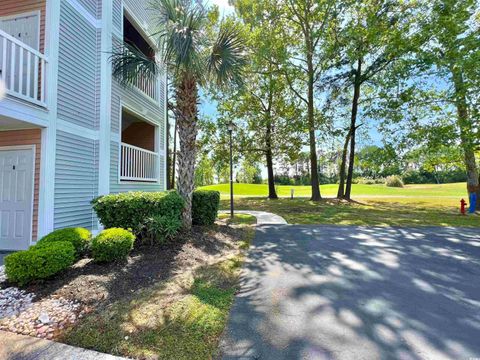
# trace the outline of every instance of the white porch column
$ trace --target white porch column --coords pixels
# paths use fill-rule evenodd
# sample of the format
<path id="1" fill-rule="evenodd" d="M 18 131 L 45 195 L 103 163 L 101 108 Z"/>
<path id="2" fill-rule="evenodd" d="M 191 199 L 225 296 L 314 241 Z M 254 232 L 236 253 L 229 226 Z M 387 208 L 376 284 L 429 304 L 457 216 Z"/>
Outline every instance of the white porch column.
<path id="1" fill-rule="evenodd" d="M 111 110 L 112 76 L 112 67 L 109 59 L 112 49 L 112 1 L 102 1 L 101 38 L 101 47 L 100 90 L 100 106 L 99 129 L 99 177 L 98 191 L 99 195 L 108 194 L 110 190 L 110 153 L 111 131 Z"/>
<path id="2" fill-rule="evenodd" d="M 48 110 L 48 123 L 47 127 L 42 129 L 41 144 L 41 162 L 39 192 L 38 239 L 54 230 L 54 201 L 56 137 L 57 105 L 58 62 L 59 44 L 60 20 L 60 2 L 56 0 L 46 0 L 46 7 L 45 44 L 45 53 L 48 59 L 48 65 L 46 77 L 46 98 Z"/>

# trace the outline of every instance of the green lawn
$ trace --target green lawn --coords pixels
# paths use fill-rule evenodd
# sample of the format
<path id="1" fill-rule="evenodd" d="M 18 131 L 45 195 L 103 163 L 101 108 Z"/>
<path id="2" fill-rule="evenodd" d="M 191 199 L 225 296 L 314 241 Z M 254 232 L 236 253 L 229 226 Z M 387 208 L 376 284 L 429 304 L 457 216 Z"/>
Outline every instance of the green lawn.
<path id="1" fill-rule="evenodd" d="M 384 185 L 370 185 L 354 184 L 352 190 L 354 202 L 340 202 L 333 199 L 336 194 L 337 184 L 321 185 L 321 192 L 324 197 L 331 197 L 318 203 L 309 202 L 310 190 L 309 186 L 278 186 L 277 191 L 281 199 L 272 201 L 265 198 L 267 194 L 267 185 L 239 184 L 234 184 L 236 208 L 246 210 L 251 209 L 269 211 L 283 216 L 290 224 L 345 224 L 390 226 L 394 225 L 401 226 L 429 225 L 444 226 L 480 226 L 480 219 L 479 215 L 465 216 L 459 215 L 460 199 L 466 198 L 465 183 L 459 183 L 438 185 L 434 184 L 416 185 L 408 185 L 403 188 L 391 188 Z M 229 209 L 228 199 L 229 184 L 219 184 L 202 188 L 221 191 L 222 197 L 222 209 Z M 291 188 L 295 190 L 295 200 L 289 199 Z"/>
<path id="2" fill-rule="evenodd" d="M 317 203 L 312 202 L 307 199 L 287 199 L 269 200 L 265 198 L 241 197 L 235 199 L 235 207 L 239 210 L 261 210 L 275 213 L 283 217 L 291 224 L 327 224 L 350 225 L 381 226 L 480 226 L 480 215 L 461 215 L 458 208 L 445 202 L 444 198 L 382 198 L 363 200 L 356 202 L 348 202 L 331 199 L 325 199 Z M 229 200 L 222 200 L 221 209 L 229 209 Z"/>
<path id="3" fill-rule="evenodd" d="M 438 197 L 438 196 L 454 198 L 460 200 L 460 198 L 466 196 L 466 188 L 465 183 L 455 183 L 451 184 L 433 184 L 407 185 L 403 188 L 391 188 L 381 184 L 375 185 L 354 184 L 352 187 L 352 193 L 353 197 L 367 197 L 378 196 L 401 197 L 408 196 L 415 197 L 419 196 L 424 197 Z M 250 184 L 234 183 L 234 194 L 237 196 L 254 196 L 256 197 L 268 195 L 268 188 L 266 184 Z M 291 189 L 294 189 L 294 197 L 309 197 L 312 189 L 308 186 L 286 186 L 280 185 L 276 187 L 279 197 L 290 197 Z M 337 184 L 320 185 L 322 195 L 328 197 L 335 197 L 338 188 Z M 229 184 L 208 185 L 200 189 L 211 190 L 218 190 L 224 197 L 230 194 Z"/>

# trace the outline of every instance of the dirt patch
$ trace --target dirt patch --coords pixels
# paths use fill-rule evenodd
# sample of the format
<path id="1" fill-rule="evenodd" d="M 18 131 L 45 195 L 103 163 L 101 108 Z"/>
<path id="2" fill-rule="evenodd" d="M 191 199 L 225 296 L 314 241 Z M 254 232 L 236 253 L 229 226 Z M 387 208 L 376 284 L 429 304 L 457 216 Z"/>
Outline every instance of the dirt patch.
<path id="1" fill-rule="evenodd" d="M 98 309 L 108 305 L 118 300 L 127 299 L 138 291 L 202 264 L 207 263 L 236 250 L 236 242 L 241 240 L 241 231 L 233 226 L 226 226 L 224 221 L 219 221 L 216 225 L 209 228 L 199 227 L 194 227 L 191 233 L 185 233 L 179 234 L 176 240 L 164 245 L 138 245 L 132 252 L 127 261 L 119 263 L 97 264 L 88 258 L 82 259 L 69 269 L 51 279 L 37 282 L 23 288 L 36 295 L 34 301 L 38 301 L 50 297 L 57 297 L 77 301 L 87 308 Z M 0 287 L 5 287 L 10 284 L 2 283 Z"/>

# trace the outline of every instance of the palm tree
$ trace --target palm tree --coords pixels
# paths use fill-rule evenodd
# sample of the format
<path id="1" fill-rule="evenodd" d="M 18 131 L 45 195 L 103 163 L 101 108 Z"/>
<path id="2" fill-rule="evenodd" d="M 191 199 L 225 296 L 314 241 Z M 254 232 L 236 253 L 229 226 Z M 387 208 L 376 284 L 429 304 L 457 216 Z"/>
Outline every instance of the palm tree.
<path id="1" fill-rule="evenodd" d="M 179 142 L 177 190 L 186 202 L 183 214 L 183 224 L 186 229 L 191 228 L 192 222 L 191 213 L 196 153 L 197 122 L 199 98 L 198 94 L 199 86 L 227 86 L 241 83 L 243 67 L 245 63 L 245 48 L 239 28 L 228 22 L 221 24 L 215 37 L 209 23 L 208 12 L 201 1 L 183 0 L 157 0 L 151 5 L 157 20 L 159 29 L 153 36 L 156 40 L 162 55 L 160 61 L 152 59 L 130 44 L 126 44 L 119 50 L 113 52 L 112 59 L 113 74 L 123 85 L 136 84 L 139 77 L 156 77 L 162 70 L 161 64 L 165 64 L 174 84 L 176 105 L 174 111 L 178 127 Z"/>

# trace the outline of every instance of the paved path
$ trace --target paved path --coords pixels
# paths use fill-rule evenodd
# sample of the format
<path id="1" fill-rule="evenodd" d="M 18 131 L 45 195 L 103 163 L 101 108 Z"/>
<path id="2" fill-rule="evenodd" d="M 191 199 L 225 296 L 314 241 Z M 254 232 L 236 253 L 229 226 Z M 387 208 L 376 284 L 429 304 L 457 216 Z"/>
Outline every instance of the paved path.
<path id="1" fill-rule="evenodd" d="M 259 226 L 242 279 L 242 288 L 236 299 L 221 347 L 224 359 L 356 359 L 480 359 L 480 229 L 430 228 L 387 228 L 336 226 L 287 226 Z"/>
<path id="2" fill-rule="evenodd" d="M 51 341 L 12 333 L 8 332 L 0 331 L 0 359 L 3 360 L 122 360 L 123 358 L 74 347 Z"/>
<path id="3" fill-rule="evenodd" d="M 287 224 L 286 220 L 280 216 L 272 213 L 262 211 L 246 210 L 236 210 L 233 212 L 241 214 L 249 214 L 255 216 L 257 219 L 257 225 L 283 225 Z M 220 213 L 230 213 L 229 209 L 228 210 L 220 211 Z"/>

